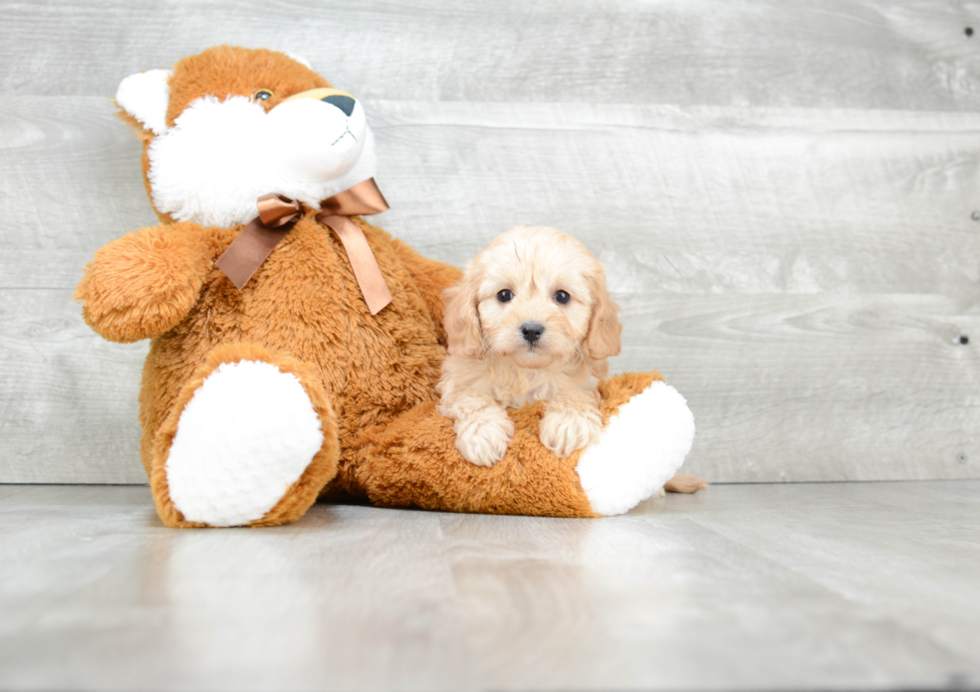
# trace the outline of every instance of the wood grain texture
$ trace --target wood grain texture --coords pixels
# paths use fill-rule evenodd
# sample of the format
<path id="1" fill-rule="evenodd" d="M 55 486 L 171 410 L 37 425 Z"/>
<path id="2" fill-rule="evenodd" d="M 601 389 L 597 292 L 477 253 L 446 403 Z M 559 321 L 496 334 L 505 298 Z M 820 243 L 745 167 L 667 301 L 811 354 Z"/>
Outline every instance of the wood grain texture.
<path id="1" fill-rule="evenodd" d="M 4 617 L 0 627 L 0 686 L 7 688 L 68 688 L 193 690 L 329 689 L 458 689 L 466 651 L 452 620 L 453 587 L 436 514 L 380 512 L 366 518 L 362 507 L 331 507 L 307 517 L 302 525 L 261 531 L 176 532 L 159 524 L 146 488 L 74 487 L 49 487 L 5 499 L 0 541 L 6 554 L 19 556 L 0 565 Z M 58 603 L 55 629 L 41 623 L 51 616 L 50 604 Z M 455 670 L 441 664 L 448 659 L 457 661 Z"/>
<path id="2" fill-rule="evenodd" d="M 220 42 L 286 50 L 302 54 L 340 86 L 362 97 L 432 101 L 596 102 L 876 108 L 911 110 L 975 110 L 980 103 L 980 55 L 963 28 L 980 25 L 980 8 L 974 1 L 911 3 L 834 0 L 799 1 L 763 0 L 735 4 L 717 0 L 621 0 L 611 3 L 510 0 L 463 4 L 441 0 L 360 2 L 301 0 L 271 4 L 254 0 L 218 0 L 207 3 L 60 0 L 53 2 L 3 2 L 2 9 L 8 39 L 0 50 L 4 93 L 111 97 L 121 75 L 171 64 L 179 58 Z"/>
<path id="3" fill-rule="evenodd" d="M 699 431 L 685 470 L 723 482 L 908 479 L 976 477 L 980 418 L 980 360 L 973 344 L 960 344 L 959 335 L 980 333 L 980 316 L 939 295 L 852 295 L 682 296 L 663 294 L 623 302 L 632 328 L 622 355 L 611 362 L 614 369 L 653 360 L 671 383 L 686 395 Z"/>
<path id="4" fill-rule="evenodd" d="M 124 345 L 105 342 L 82 322 L 78 306 L 70 301 L 72 290 L 22 290 L 0 289 L 0 433 L 3 443 L 0 477 L 5 482 L 146 483 L 145 475 L 137 462 L 139 431 L 136 402 L 142 366 L 148 347 L 147 343 Z"/>
<path id="5" fill-rule="evenodd" d="M 979 683 L 980 609 L 980 481 L 946 482 L 713 486 L 707 493 L 650 500 L 627 516 L 593 520 L 461 515 L 317 504 L 297 525 L 261 530 L 174 531 L 162 527 L 153 512 L 147 487 L 18 486 L 12 495 L 0 490 L 0 578 L 0 687 L 7 689 L 200 690 L 440 690 L 971 689 Z"/>
<path id="6" fill-rule="evenodd" d="M 967 300 L 978 299 L 980 225 L 970 217 L 980 182 L 980 115 L 841 110 L 700 108 L 575 104 L 434 104 L 378 102 L 371 106 L 382 154 L 379 179 L 386 183 L 393 209 L 383 220 L 388 229 L 414 243 L 423 252 L 463 264 L 506 228 L 519 223 L 555 225 L 583 240 L 610 269 L 611 289 L 621 294 L 670 293 L 942 293 Z"/>
<path id="7" fill-rule="evenodd" d="M 703 496 L 647 501 L 629 516 L 610 521 L 570 524 L 531 520 L 516 524 L 469 516 L 443 518 L 467 633 L 477 650 L 487 653 L 476 662 L 476 670 L 492 689 L 778 689 L 863 688 L 857 680 L 877 679 L 883 688 L 901 687 L 892 676 L 904 677 L 908 686 L 931 686 L 922 660 L 942 661 L 943 673 L 971 671 L 977 632 L 967 633 L 975 607 L 956 614 L 957 605 L 927 596 L 914 606 L 893 601 L 913 580 L 943 589 L 960 605 L 978 589 L 967 581 L 976 575 L 977 537 L 946 529 L 938 517 L 919 523 L 907 537 L 893 507 L 876 503 L 878 485 L 713 487 Z M 906 578 L 891 583 L 889 598 L 876 595 L 876 583 L 895 574 L 890 568 L 904 563 Z M 894 491 L 913 501 L 915 483 Z M 950 636 L 940 644 L 931 635 L 940 625 Z M 866 528 L 849 534 L 851 521 Z"/>
<path id="8" fill-rule="evenodd" d="M 145 344 L 126 347 L 104 343 L 86 328 L 69 296 L 95 250 L 125 232 L 156 223 L 139 178 L 139 142 L 113 117 L 110 98 L 121 77 L 224 41 L 289 49 L 307 57 L 331 79 L 361 97 L 378 138 L 381 185 L 392 207 L 377 222 L 428 256 L 461 266 L 500 232 L 515 224 L 552 224 L 582 239 L 608 267 L 611 291 L 624 308 L 624 350 L 614 369 L 658 369 L 689 398 L 700 431 L 687 470 L 724 481 L 980 477 L 977 386 L 980 225 L 970 214 L 980 206 L 980 43 L 962 30 L 980 22 L 980 4 L 961 2 L 717 2 L 513 3 L 461 6 L 441 1 L 290 4 L 101 2 L 1 3 L 7 38 L 0 47 L 1 83 L 12 97 L 0 104 L 0 343 L 0 482 L 143 482 L 136 456 L 136 398 Z"/>
<path id="9" fill-rule="evenodd" d="M 786 492 L 785 486 L 765 487 L 766 509 L 748 507 L 755 495 L 750 487 L 740 487 L 713 500 L 709 516 L 685 513 L 693 522 L 725 537 L 773 564 L 806 576 L 816 584 L 846 598 L 855 598 L 887 620 L 909 630 L 929 633 L 929 638 L 945 649 L 977 662 L 976 653 L 980 648 L 980 630 L 975 626 L 980 588 L 975 562 L 980 556 L 974 513 L 980 505 L 977 483 L 944 483 L 814 485 L 798 493 Z M 922 598 L 909 598 L 903 585 L 917 580 L 925 587 Z"/>

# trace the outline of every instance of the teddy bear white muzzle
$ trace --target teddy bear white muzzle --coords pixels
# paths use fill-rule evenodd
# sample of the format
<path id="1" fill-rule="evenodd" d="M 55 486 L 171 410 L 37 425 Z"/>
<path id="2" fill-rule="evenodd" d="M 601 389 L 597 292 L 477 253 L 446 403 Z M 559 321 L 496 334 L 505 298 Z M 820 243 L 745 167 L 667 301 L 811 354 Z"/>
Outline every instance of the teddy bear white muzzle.
<path id="1" fill-rule="evenodd" d="M 280 167 L 282 176 L 309 181 L 325 181 L 334 179 L 349 171 L 362 152 L 365 139 L 366 121 L 363 108 L 352 98 L 335 94 L 320 99 L 301 98 L 284 102 L 268 112 L 268 158 Z"/>
<path id="2" fill-rule="evenodd" d="M 193 101 L 174 121 L 174 126 L 153 139 L 149 149 L 150 166 L 149 177 L 155 206 L 175 219 L 213 226 L 226 226 L 246 223 L 256 216 L 256 198 L 267 193 L 281 194 L 311 206 L 374 174 L 373 142 L 362 105 L 350 95 L 331 89 L 316 89 L 290 97 L 268 112 L 261 105 L 248 97 L 234 96 L 221 101 L 209 95 Z"/>

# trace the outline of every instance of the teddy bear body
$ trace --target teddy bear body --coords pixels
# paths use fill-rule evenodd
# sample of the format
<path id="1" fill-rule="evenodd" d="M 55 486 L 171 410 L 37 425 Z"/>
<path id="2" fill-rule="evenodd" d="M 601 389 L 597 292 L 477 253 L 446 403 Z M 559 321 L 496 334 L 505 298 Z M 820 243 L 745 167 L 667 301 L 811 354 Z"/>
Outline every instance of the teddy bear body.
<path id="1" fill-rule="evenodd" d="M 601 441 L 560 460 L 542 447 L 536 430 L 542 413 L 540 404 L 511 411 L 517 429 L 505 459 L 488 469 L 464 461 L 455 448 L 452 422 L 438 415 L 436 387 L 445 353 L 442 292 L 460 277 L 460 270 L 427 258 L 357 216 L 352 220 L 364 235 L 393 299 L 375 315 L 369 310 L 344 243 L 316 216 L 321 202 L 373 176 L 373 139 L 358 101 L 334 89 L 304 63 L 280 53 L 222 46 L 180 61 L 172 71 L 153 70 L 125 79 L 116 97 L 124 120 L 142 129 L 144 178 L 162 225 L 126 235 L 98 250 L 76 292 L 86 321 L 107 339 L 124 342 L 152 339 L 140 393 L 141 455 L 161 518 L 170 526 L 272 525 L 297 520 L 320 495 L 340 492 L 366 497 L 376 504 L 449 510 L 580 517 L 622 513 L 664 485 L 682 463 L 693 439 L 693 420 L 682 398 L 654 372 L 622 375 L 600 383 L 604 428 Z M 302 211 L 241 290 L 214 264 L 256 215 L 255 197 L 272 192 L 297 200 Z"/>
<path id="2" fill-rule="evenodd" d="M 153 464 L 155 436 L 184 384 L 212 350 L 223 343 L 257 344 L 273 352 L 287 353 L 314 366 L 336 414 L 340 447 L 339 472 L 333 483 L 349 493 L 364 494 L 350 470 L 360 430 L 388 423 L 394 415 L 431 399 L 445 349 L 437 340 L 441 314 L 440 290 L 457 278 L 458 269 L 420 258 L 413 250 L 366 223 L 361 223 L 395 300 L 375 317 L 366 311 L 342 245 L 333 233 L 308 215 L 298 221 L 248 284 L 239 292 L 213 264 L 236 235 L 236 229 L 190 228 L 182 235 L 189 249 L 195 247 L 211 261 L 197 266 L 205 270 L 198 299 L 178 325 L 153 339 L 146 363 L 141 401 L 141 456 L 148 473 Z M 180 237 L 180 228 L 173 228 L 173 236 Z"/>

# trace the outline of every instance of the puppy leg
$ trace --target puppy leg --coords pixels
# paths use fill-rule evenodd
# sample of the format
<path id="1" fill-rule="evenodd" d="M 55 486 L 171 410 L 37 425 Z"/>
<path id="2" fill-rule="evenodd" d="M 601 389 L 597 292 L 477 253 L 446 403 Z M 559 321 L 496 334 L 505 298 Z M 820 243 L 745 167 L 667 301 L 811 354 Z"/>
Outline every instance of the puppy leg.
<path id="1" fill-rule="evenodd" d="M 540 424 L 540 438 L 545 447 L 560 457 L 565 457 L 597 440 L 602 428 L 602 419 L 599 407 L 599 395 L 595 390 L 570 389 L 560 393 L 545 405 L 545 412 Z"/>
<path id="2" fill-rule="evenodd" d="M 450 405 L 441 407 L 440 413 L 453 419 L 456 436 L 456 447 L 467 461 L 477 465 L 490 466 L 504 458 L 509 444 L 514 434 L 515 426 L 504 408 L 491 397 L 484 394 L 474 393 L 455 397 Z"/>

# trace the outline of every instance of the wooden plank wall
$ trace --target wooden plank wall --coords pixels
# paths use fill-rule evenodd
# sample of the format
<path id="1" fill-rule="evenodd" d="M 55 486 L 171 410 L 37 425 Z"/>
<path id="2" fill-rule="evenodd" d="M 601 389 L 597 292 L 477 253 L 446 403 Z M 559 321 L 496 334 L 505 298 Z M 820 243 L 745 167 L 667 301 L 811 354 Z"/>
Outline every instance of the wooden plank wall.
<path id="1" fill-rule="evenodd" d="M 139 144 L 113 116 L 109 100 L 122 77 L 224 42 L 298 52 L 334 83 L 362 98 L 378 137 L 382 187 L 393 207 L 378 222 L 431 257 L 461 265 L 500 232 L 517 223 L 555 225 L 583 239 L 607 265 L 614 294 L 624 309 L 626 346 L 614 369 L 659 369 L 688 397 L 700 430 L 687 469 L 719 481 L 863 480 L 980 477 L 980 269 L 978 248 L 980 187 L 980 2 L 624 0 L 511 0 L 466 4 L 446 0 L 333 2 L 91 0 L 84 2 L 1 2 L 4 36 L 0 49 L 0 482 L 144 482 L 137 455 L 136 399 L 145 344 L 109 345 L 87 329 L 70 297 L 84 264 L 101 244 L 155 220 L 139 179 Z"/>

